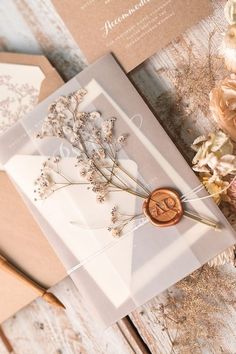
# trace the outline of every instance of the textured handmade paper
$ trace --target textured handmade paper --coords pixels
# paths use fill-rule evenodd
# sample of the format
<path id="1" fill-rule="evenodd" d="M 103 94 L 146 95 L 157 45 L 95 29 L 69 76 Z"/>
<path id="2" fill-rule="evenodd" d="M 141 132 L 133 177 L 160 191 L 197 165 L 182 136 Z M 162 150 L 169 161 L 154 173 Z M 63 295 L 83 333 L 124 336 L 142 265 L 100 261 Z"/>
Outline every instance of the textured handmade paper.
<path id="1" fill-rule="evenodd" d="M 126 71 L 130 71 L 160 49 L 166 45 L 189 27 L 196 23 L 203 18 L 209 15 L 211 9 L 209 0 L 118 0 L 52 0 L 55 6 L 67 26 L 83 51 L 90 63 L 102 56 L 106 54 L 112 52 Z"/>

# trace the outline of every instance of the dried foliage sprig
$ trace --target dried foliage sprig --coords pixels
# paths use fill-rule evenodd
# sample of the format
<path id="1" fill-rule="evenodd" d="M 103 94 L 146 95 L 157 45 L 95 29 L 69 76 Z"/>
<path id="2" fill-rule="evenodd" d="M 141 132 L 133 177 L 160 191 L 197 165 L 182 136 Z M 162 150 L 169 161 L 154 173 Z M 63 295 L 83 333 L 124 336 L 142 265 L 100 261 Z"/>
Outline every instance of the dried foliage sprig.
<path id="1" fill-rule="evenodd" d="M 48 114 L 43 123 L 41 130 L 37 136 L 39 138 L 55 137 L 63 140 L 70 146 L 72 154 L 75 158 L 75 163 L 74 168 L 78 169 L 82 181 L 72 181 L 60 172 L 60 157 L 51 158 L 43 164 L 40 177 L 35 181 L 36 187 L 35 192 L 40 199 L 48 198 L 51 194 L 63 188 L 75 185 L 88 184 L 88 188 L 96 194 L 96 198 L 99 203 L 103 202 L 108 198 L 110 193 L 122 191 L 146 199 L 150 194 L 149 189 L 139 180 L 132 176 L 122 165 L 119 158 L 119 152 L 126 143 L 129 135 L 123 134 L 117 138 L 115 134 L 115 126 L 116 118 L 102 119 L 100 112 L 81 112 L 79 106 L 86 94 L 86 90 L 81 89 L 67 96 L 62 96 L 50 105 Z M 133 215 L 127 218 L 116 211 L 116 219 L 112 214 L 112 223 L 109 229 L 114 236 L 119 236 L 125 227 L 139 215 Z M 59 176 L 60 181 L 57 181 Z"/>
<path id="2" fill-rule="evenodd" d="M 136 214 L 134 215 L 130 215 L 122 213 L 118 210 L 118 207 L 114 207 L 111 212 L 111 224 L 108 228 L 108 230 L 112 232 L 112 236 L 115 237 L 119 237 L 126 226 L 135 221 L 138 219 L 143 217 L 143 213 Z"/>
<path id="3" fill-rule="evenodd" d="M 147 314 L 149 321 L 155 320 L 155 325 L 159 327 L 166 335 L 170 343 L 171 348 L 169 352 L 178 354 L 201 353 L 205 350 L 207 352 L 220 349 L 221 352 L 229 353 L 227 344 L 226 337 L 222 335 L 222 330 L 229 334 L 232 328 L 230 319 L 227 324 L 223 319 L 232 317 L 232 310 L 235 304 L 235 278 L 231 269 L 212 268 L 206 265 L 179 282 L 158 298 L 153 300 L 152 315 Z M 234 341 L 236 333 L 232 333 Z M 143 316 L 146 315 L 144 311 Z"/>
<path id="4" fill-rule="evenodd" d="M 36 179 L 35 184 L 35 189 L 34 191 L 39 199 L 46 199 L 53 193 L 63 188 L 75 185 L 89 185 L 89 183 L 83 182 L 73 182 L 60 171 L 59 165 L 61 158 L 58 156 L 53 158 L 49 158 L 43 163 L 40 176 Z M 37 198 L 34 199 L 37 201 Z"/>

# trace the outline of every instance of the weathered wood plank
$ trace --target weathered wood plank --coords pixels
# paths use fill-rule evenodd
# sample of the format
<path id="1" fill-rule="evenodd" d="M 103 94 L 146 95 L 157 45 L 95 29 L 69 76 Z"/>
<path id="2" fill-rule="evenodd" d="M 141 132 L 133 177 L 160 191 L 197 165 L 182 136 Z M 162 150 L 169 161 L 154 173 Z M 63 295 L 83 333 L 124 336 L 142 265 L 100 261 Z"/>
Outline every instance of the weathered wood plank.
<path id="1" fill-rule="evenodd" d="M 160 296 L 153 299 L 139 309 L 133 312 L 130 316 L 142 336 L 147 343 L 152 353 L 159 354 L 182 353 L 180 354 L 199 353 L 221 353 L 236 354 L 236 339 L 235 335 L 236 331 L 235 290 L 235 270 L 228 270 L 225 266 L 220 274 L 215 270 L 205 268 L 201 276 L 199 272 L 194 275 L 194 286 L 191 279 L 187 278 L 186 282 L 180 282 L 177 286 L 173 287 Z"/>
<path id="2" fill-rule="evenodd" d="M 77 289 L 73 284 L 72 280 L 68 278 L 53 288 L 53 290 L 60 298 L 66 306 L 66 311 L 51 307 L 41 299 L 39 299 L 27 307 L 23 309 L 3 324 L 3 329 L 10 340 L 17 354 L 59 354 L 64 353 L 68 354 L 81 353 L 93 354 L 97 353 L 112 354 L 133 354 L 134 351 L 120 331 L 116 324 L 102 333 L 96 322 L 87 311 Z M 0 353 L 5 354 L 6 350 L 0 348 Z"/>
<path id="3" fill-rule="evenodd" d="M 133 80 L 153 109 L 165 129 L 179 147 L 186 159 L 190 162 L 192 155 L 190 145 L 196 136 L 207 133 L 215 129 L 215 123 L 209 113 L 209 93 L 216 81 L 228 75 L 219 56 L 219 46 L 222 40 L 222 34 L 225 30 L 227 25 L 223 13 L 223 8 L 225 1 L 214 1 L 214 15 L 209 19 L 192 28 L 163 50 L 151 58 L 138 70 L 131 74 Z M 222 272 L 207 269 L 205 274 L 210 274 L 206 288 L 201 290 L 204 295 L 204 290 L 209 292 L 208 297 L 214 296 L 215 312 L 209 312 L 209 299 L 201 299 L 202 311 L 205 311 L 205 322 L 211 325 L 204 327 L 208 338 L 201 334 L 199 323 L 193 326 L 192 331 L 196 330 L 195 347 L 190 340 L 183 345 L 184 338 L 188 338 L 190 330 L 185 326 L 190 322 L 189 318 L 194 318 L 199 322 L 202 318 L 201 310 L 196 316 L 199 303 L 193 303 L 189 297 L 189 308 L 184 309 L 186 318 L 183 323 L 172 314 L 173 320 L 169 319 L 168 303 L 175 302 L 180 290 L 183 298 L 189 295 L 194 296 L 194 288 L 191 293 L 185 282 L 180 282 L 177 287 L 173 287 L 167 292 L 157 297 L 132 313 L 130 317 L 153 353 L 157 354 L 182 353 L 227 353 L 232 354 L 236 353 L 236 324 L 235 301 L 236 292 L 234 286 L 230 286 L 231 283 L 235 284 L 235 270 L 222 267 Z M 203 288 L 204 278 L 195 283 Z M 168 317 L 164 312 L 163 303 L 167 308 Z M 181 301 L 175 305 L 184 306 Z M 209 70 L 209 62 L 213 71 Z M 219 324 L 215 329 L 215 322 Z M 192 279 L 188 278 L 187 282 Z"/>

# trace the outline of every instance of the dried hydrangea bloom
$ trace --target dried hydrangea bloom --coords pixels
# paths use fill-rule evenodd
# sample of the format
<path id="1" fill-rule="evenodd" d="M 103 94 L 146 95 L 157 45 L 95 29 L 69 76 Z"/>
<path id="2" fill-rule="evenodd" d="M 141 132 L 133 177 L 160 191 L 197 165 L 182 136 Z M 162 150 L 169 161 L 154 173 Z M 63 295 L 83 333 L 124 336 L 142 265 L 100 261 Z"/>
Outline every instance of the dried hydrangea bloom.
<path id="1" fill-rule="evenodd" d="M 193 170 L 199 173 L 199 178 L 218 206 L 222 202 L 227 202 L 221 205 L 231 205 L 231 209 L 236 209 L 236 182 L 235 178 L 236 168 L 236 158 L 234 155 L 234 147 L 228 135 L 221 131 L 216 132 L 218 133 L 212 133 L 207 136 L 201 136 L 196 139 L 193 144 L 192 147 L 196 154 L 193 160 Z M 222 265 L 228 263 L 234 264 L 235 254 L 235 246 L 232 246 L 224 252 L 220 254 L 208 263 L 212 267 Z M 230 217 L 228 217 L 228 218 L 231 223 Z"/>
<path id="2" fill-rule="evenodd" d="M 218 86 L 213 89 L 210 94 L 210 109 L 214 118 L 219 125 L 224 131 L 228 133 L 231 138 L 236 142 L 236 76 L 231 74 L 231 77 L 219 82 Z"/>
<path id="3" fill-rule="evenodd" d="M 197 138 L 192 145 L 192 149 L 197 152 L 193 160 L 193 170 L 197 172 L 204 173 L 208 173 L 212 175 L 212 180 L 219 176 L 226 176 L 231 173 L 236 173 L 236 158 L 233 154 L 233 145 L 228 135 L 221 131 L 217 131 L 219 132 L 209 134 L 208 137 L 202 136 Z"/>
<path id="4" fill-rule="evenodd" d="M 218 205 L 223 201 L 229 201 L 229 198 L 227 192 L 227 187 L 229 186 L 229 182 L 225 181 L 224 181 L 218 177 L 218 178 L 213 181 L 211 181 L 212 177 L 212 175 L 208 174 L 200 174 L 199 177 L 201 181 L 209 193 L 209 194 L 213 195 L 213 198 L 216 204 Z"/>

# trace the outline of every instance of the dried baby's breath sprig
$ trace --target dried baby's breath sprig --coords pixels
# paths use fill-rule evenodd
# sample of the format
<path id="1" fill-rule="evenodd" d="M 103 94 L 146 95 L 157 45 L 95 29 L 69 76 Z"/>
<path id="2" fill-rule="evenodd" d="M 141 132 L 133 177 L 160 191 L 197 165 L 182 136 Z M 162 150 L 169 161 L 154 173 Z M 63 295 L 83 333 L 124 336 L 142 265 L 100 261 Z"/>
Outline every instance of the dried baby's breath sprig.
<path id="1" fill-rule="evenodd" d="M 143 216 L 143 214 L 142 213 L 134 215 L 130 215 L 121 213 L 118 209 L 118 207 L 113 207 L 112 211 L 111 212 L 111 224 L 108 228 L 108 231 L 110 231 L 114 237 L 120 237 L 122 234 L 124 230 L 129 224 L 134 222 L 139 218 Z"/>
<path id="2" fill-rule="evenodd" d="M 127 134 L 123 134 L 119 136 L 117 140 L 118 141 L 116 142 L 122 146 L 127 142 L 128 136 Z"/>
<path id="3" fill-rule="evenodd" d="M 53 158 L 49 158 L 43 163 L 40 176 L 36 179 L 35 184 L 35 188 L 34 192 L 36 196 L 34 201 L 46 199 L 52 195 L 55 192 L 63 188 L 68 187 L 74 185 L 84 185 L 90 183 L 78 182 L 73 182 L 62 173 L 59 168 L 60 158 L 59 156 Z"/>
<path id="4" fill-rule="evenodd" d="M 140 181 L 132 176 L 123 166 L 119 158 L 119 153 L 123 146 L 127 143 L 128 135 L 124 133 L 117 138 L 115 135 L 115 126 L 116 118 L 112 117 L 107 119 L 102 118 L 100 112 L 81 112 L 78 107 L 86 94 L 85 90 L 81 89 L 66 96 L 61 96 L 49 106 L 47 117 L 44 119 L 41 130 L 36 137 L 40 138 L 55 137 L 63 140 L 71 150 L 71 156 L 75 156 L 75 167 L 78 171 L 82 181 L 73 182 L 60 173 L 60 160 L 53 164 L 52 161 L 45 163 L 41 172 L 41 176 L 36 180 L 36 193 L 39 195 L 40 199 L 49 197 L 54 192 L 62 188 L 73 185 L 88 184 L 88 189 L 95 193 L 97 202 L 102 203 L 108 198 L 110 193 L 117 192 L 125 192 L 146 199 L 150 193 L 149 189 Z M 120 224 L 109 228 L 114 236 L 118 236 L 127 224 L 135 219 L 136 215 L 121 220 L 120 214 Z M 60 177 L 59 181 L 55 178 Z"/>

